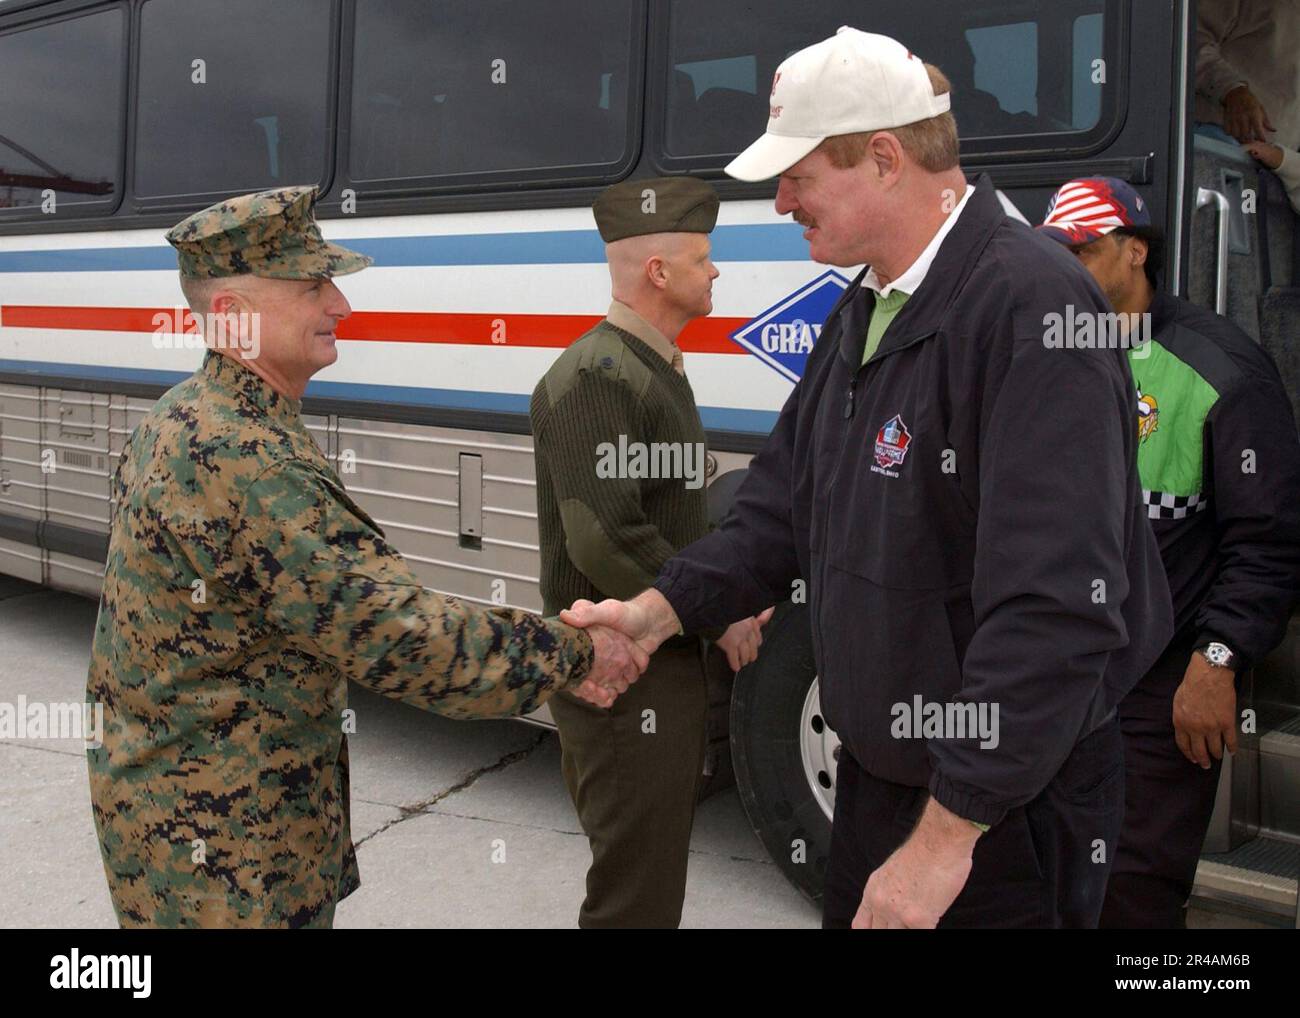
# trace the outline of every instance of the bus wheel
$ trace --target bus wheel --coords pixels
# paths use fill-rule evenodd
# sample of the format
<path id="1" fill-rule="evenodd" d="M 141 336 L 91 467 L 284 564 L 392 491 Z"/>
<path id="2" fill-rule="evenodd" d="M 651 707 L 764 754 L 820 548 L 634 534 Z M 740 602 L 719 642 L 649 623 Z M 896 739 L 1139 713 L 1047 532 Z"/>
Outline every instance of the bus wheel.
<path id="1" fill-rule="evenodd" d="M 738 674 L 732 691 L 730 735 L 733 764 L 740 798 L 754 831 L 785 876 L 812 901 L 820 904 L 830 843 L 836 765 L 840 742 L 821 716 L 807 605 L 784 603 L 765 629 L 758 659 Z"/>

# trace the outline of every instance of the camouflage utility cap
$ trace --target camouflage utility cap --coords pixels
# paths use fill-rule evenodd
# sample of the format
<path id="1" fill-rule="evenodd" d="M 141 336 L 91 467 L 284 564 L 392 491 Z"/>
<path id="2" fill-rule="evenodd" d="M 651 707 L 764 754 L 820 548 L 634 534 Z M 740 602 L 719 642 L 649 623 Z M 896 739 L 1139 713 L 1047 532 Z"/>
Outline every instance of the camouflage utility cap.
<path id="1" fill-rule="evenodd" d="M 191 215 L 166 233 L 168 241 L 177 249 L 180 275 L 190 278 L 214 278 L 247 274 L 274 279 L 320 279 L 359 271 L 373 263 L 371 258 L 324 240 L 313 215 L 317 192 L 314 186 L 298 186 L 271 190 L 229 198 Z"/>
<path id="2" fill-rule="evenodd" d="M 710 233 L 716 224 L 720 199 L 708 183 L 693 177 L 682 176 L 627 180 L 611 186 L 601 193 L 592 206 L 600 236 L 607 243 L 630 237 L 667 232 L 683 232 Z"/>

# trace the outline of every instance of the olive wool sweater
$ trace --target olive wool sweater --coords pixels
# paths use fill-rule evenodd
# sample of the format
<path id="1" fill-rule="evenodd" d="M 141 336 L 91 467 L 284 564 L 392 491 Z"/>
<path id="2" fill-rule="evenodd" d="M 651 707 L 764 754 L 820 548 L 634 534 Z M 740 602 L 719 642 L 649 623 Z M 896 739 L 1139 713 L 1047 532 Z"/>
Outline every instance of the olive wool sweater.
<path id="1" fill-rule="evenodd" d="M 705 436 L 689 381 L 658 353 L 634 335 L 603 320 L 567 348 L 533 391 L 530 412 L 536 455 L 538 515 L 541 550 L 541 591 L 548 616 L 580 599 L 631 598 L 653 584 L 661 566 L 680 549 L 709 532 L 705 486 Z"/>

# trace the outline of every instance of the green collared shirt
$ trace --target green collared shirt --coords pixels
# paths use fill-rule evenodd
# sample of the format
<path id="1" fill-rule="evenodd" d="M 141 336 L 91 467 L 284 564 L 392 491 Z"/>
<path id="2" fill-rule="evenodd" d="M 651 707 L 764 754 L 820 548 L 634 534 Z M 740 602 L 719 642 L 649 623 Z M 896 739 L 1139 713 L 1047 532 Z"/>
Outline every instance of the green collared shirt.
<path id="1" fill-rule="evenodd" d="M 888 327 L 908 300 L 911 295 L 899 289 L 893 289 L 888 296 L 882 296 L 879 291 L 872 290 L 875 301 L 875 306 L 869 322 L 862 363 L 866 363 L 878 348 L 880 341 Z"/>

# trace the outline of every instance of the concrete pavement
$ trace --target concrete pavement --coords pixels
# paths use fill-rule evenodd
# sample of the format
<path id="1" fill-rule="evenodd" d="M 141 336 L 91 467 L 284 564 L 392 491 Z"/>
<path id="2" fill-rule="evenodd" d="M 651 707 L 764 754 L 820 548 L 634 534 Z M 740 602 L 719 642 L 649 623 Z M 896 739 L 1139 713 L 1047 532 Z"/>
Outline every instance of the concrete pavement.
<path id="1" fill-rule="evenodd" d="M 353 686 L 350 695 L 358 732 L 350 738 L 353 837 L 357 847 L 363 887 L 339 905 L 334 925 L 340 928 L 411 927 L 573 927 L 590 855 L 560 777 L 556 735 L 519 722 L 457 722 L 419 711 Z M 93 826 L 83 746 L 79 740 L 0 740 L 0 928 L 111 928 L 115 923 Z M 790 886 L 768 859 L 732 790 L 712 797 L 697 812 L 682 927 L 817 927 L 820 913 Z M 0 702 L 82 702 L 97 605 L 91 601 L 0 576 Z M 1201 928 L 1261 927 L 1248 919 L 1193 910 L 1188 923 Z"/>
<path id="2" fill-rule="evenodd" d="M 336 927 L 573 927 L 590 855 L 560 777 L 558 743 L 554 734 L 517 722 L 454 722 L 385 699 L 354 686 L 350 696 L 358 730 L 351 740 L 353 826 L 363 887 L 338 906 Z M 12 928 L 111 928 L 115 923 L 93 827 L 83 747 L 77 740 L 24 739 L 0 741 L 0 925 Z M 702 804 L 695 828 L 683 927 L 815 927 L 819 913 L 782 878 L 753 834 L 733 790 Z M 0 577 L 0 702 L 81 702 L 97 605 L 91 601 Z"/>

